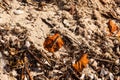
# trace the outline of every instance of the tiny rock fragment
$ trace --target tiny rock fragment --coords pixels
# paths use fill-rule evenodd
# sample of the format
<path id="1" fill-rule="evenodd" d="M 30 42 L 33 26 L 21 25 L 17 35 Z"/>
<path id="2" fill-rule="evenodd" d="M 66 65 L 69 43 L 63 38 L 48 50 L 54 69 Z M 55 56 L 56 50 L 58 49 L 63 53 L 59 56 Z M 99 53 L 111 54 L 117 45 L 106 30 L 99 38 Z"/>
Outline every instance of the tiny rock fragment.
<path id="1" fill-rule="evenodd" d="M 60 38 L 60 34 L 57 33 L 52 36 L 48 36 L 45 41 L 43 45 L 46 50 L 50 52 L 54 52 L 59 50 L 63 45 L 64 43 L 61 37 Z"/>
<path id="2" fill-rule="evenodd" d="M 24 80 L 27 80 L 27 77 L 25 76 Z"/>
<path id="3" fill-rule="evenodd" d="M 108 74 L 108 70 L 107 72 L 104 68 L 102 68 L 100 73 L 101 77 L 102 77 Z"/>
<path id="4" fill-rule="evenodd" d="M 97 61 L 93 60 L 95 59 L 90 59 L 90 64 L 97 69 L 97 65 L 98 65 Z"/>
<path id="5" fill-rule="evenodd" d="M 107 53 L 104 54 L 106 58 L 112 59 L 112 55 L 111 57 L 110 53 L 105 52 Z"/>
<path id="6" fill-rule="evenodd" d="M 30 43 L 29 41 L 26 41 L 25 45 L 28 49 L 29 48 L 31 44 Z"/>
<path id="7" fill-rule="evenodd" d="M 5 43 L 5 41 L 4 40 L 0 40 L 2 42 L 0 43 Z"/>
<path id="8" fill-rule="evenodd" d="M 120 31 L 118 31 L 116 35 L 118 37 L 120 37 Z"/>
<path id="9" fill-rule="evenodd" d="M 108 24 L 109 30 L 112 34 L 113 33 L 118 30 L 118 26 L 115 24 L 116 23 L 112 21 L 114 20 L 109 20 Z"/>
<path id="10" fill-rule="evenodd" d="M 65 19 L 63 22 L 65 26 L 69 27 L 70 25 L 69 21 Z"/>
<path id="11" fill-rule="evenodd" d="M 13 55 L 17 54 L 18 51 L 14 48 L 10 48 L 10 54 Z"/>
<path id="12" fill-rule="evenodd" d="M 88 75 L 90 78 L 90 80 L 93 80 L 94 78 L 94 74 L 90 73 L 92 74 L 88 74 Z"/>
<path id="13" fill-rule="evenodd" d="M 87 57 L 88 55 L 87 54 L 83 54 L 81 58 L 74 64 L 72 65 L 75 70 L 78 71 L 78 72 L 83 70 L 83 67 L 84 69 L 87 65 L 89 61 Z"/>
<path id="14" fill-rule="evenodd" d="M 85 74 L 82 74 L 80 78 L 82 80 L 84 80 L 85 76 Z"/>
<path id="15" fill-rule="evenodd" d="M 15 10 L 14 13 L 15 15 L 19 15 L 24 13 L 24 11 L 22 10 Z"/>
<path id="16" fill-rule="evenodd" d="M 115 59 L 115 63 L 117 66 L 120 62 L 120 60 L 118 58 L 116 61 Z"/>
<path id="17" fill-rule="evenodd" d="M 16 71 L 14 69 L 11 73 L 11 75 L 16 76 L 18 75 Z"/>
<path id="18" fill-rule="evenodd" d="M 92 65 L 93 66 L 96 68 L 97 68 L 98 63 L 95 61 L 94 61 Z"/>
<path id="19" fill-rule="evenodd" d="M 57 51 L 56 53 L 54 53 L 55 58 L 60 59 L 61 55 L 60 57 L 60 53 L 59 55 Z"/>
<path id="20" fill-rule="evenodd" d="M 120 8 L 116 8 L 116 12 L 119 16 L 120 14 Z M 120 4 L 120 0 L 119 0 L 119 4 Z"/>
<path id="21" fill-rule="evenodd" d="M 109 76 L 110 80 L 114 80 L 114 75 L 110 72 L 109 71 Z"/>
<path id="22" fill-rule="evenodd" d="M 9 55 L 9 52 L 7 51 L 2 52 L 7 56 Z"/>

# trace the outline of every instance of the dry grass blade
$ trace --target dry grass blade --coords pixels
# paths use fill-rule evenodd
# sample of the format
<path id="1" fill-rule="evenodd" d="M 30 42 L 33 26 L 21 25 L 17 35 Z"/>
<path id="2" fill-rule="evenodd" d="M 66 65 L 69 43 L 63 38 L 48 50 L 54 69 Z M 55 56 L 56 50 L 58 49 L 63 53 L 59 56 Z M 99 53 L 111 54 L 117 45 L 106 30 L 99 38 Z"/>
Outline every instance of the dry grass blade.
<path id="1" fill-rule="evenodd" d="M 25 66 L 25 68 L 29 76 L 30 80 L 34 80 L 33 79 L 27 66 Z"/>
<path id="2" fill-rule="evenodd" d="M 111 61 L 106 59 L 94 58 L 94 59 L 102 62 L 106 62 L 111 64 L 115 64 L 115 61 Z"/>
<path id="3" fill-rule="evenodd" d="M 39 64 L 44 64 L 37 58 L 39 57 L 36 57 L 29 49 L 28 51 L 35 59 L 36 60 L 37 60 Z"/>
<path id="4" fill-rule="evenodd" d="M 24 68 L 22 68 L 21 77 L 21 78 L 19 79 L 24 80 L 25 77 L 24 72 Z"/>
<path id="5" fill-rule="evenodd" d="M 30 80 L 34 80 L 33 79 L 28 68 L 28 60 L 26 56 L 24 56 L 24 67 L 26 71 L 29 76 Z"/>
<path id="6" fill-rule="evenodd" d="M 50 59 L 46 56 L 46 52 L 43 50 L 41 50 L 41 55 L 47 60 L 50 65 L 51 63 Z"/>

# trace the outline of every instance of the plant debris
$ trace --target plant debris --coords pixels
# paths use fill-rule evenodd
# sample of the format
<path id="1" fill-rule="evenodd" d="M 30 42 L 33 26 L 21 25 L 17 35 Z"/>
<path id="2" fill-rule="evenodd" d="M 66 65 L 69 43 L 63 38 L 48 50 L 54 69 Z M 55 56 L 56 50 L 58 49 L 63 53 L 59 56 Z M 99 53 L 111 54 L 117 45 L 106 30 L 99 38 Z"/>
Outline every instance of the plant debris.
<path id="1" fill-rule="evenodd" d="M 74 64 L 73 65 L 73 66 L 78 72 L 83 70 L 83 68 L 85 68 L 88 63 L 87 54 L 83 54 L 79 61 L 78 61 Z"/>
<path id="2" fill-rule="evenodd" d="M 78 0 L 21 0 L 1 0 L 0 3 L 0 80 L 120 80 L 120 22 L 119 24 L 120 18 L 120 9 L 119 5 L 120 1 L 118 0 Z"/>
<path id="3" fill-rule="evenodd" d="M 63 41 L 58 33 L 57 33 L 52 36 L 48 36 L 45 41 L 44 43 L 44 47 L 47 51 L 52 52 L 58 51 L 63 45 L 64 44 Z"/>
<path id="4" fill-rule="evenodd" d="M 109 25 L 109 29 L 111 33 L 113 33 L 118 30 L 118 26 L 111 20 L 110 19 L 108 23 Z"/>

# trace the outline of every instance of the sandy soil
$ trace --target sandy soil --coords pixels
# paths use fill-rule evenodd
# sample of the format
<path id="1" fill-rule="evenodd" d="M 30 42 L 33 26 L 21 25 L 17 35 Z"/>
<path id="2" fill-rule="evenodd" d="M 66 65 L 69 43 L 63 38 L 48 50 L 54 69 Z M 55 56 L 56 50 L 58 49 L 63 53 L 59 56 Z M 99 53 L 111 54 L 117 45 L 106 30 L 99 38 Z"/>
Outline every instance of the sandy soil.
<path id="1" fill-rule="evenodd" d="M 24 29 L 28 31 L 24 34 L 28 37 L 27 38 L 24 42 L 28 41 L 28 43 L 23 44 L 28 46 L 32 44 L 34 45 L 35 49 L 39 50 L 43 50 L 46 52 L 46 56 L 48 57 L 56 63 L 55 65 L 52 65 L 52 70 L 41 68 L 37 71 L 32 70 L 32 68 L 29 69 L 31 76 L 35 78 L 33 80 L 84 80 L 89 78 L 89 80 L 94 80 L 92 79 L 99 80 L 119 80 L 120 78 L 120 50 L 119 52 L 120 44 L 119 46 L 120 40 L 120 36 L 116 37 L 117 36 L 106 36 L 110 33 L 106 30 L 108 29 L 108 24 L 107 24 L 110 19 L 114 21 L 119 28 L 120 24 L 120 1 L 118 0 L 105 0 L 107 1 L 101 0 L 69 0 L 71 1 L 64 0 L 56 1 L 52 0 L 47 2 L 47 0 L 45 1 L 37 1 L 25 0 L 28 2 L 26 3 L 15 0 L 11 0 L 5 1 L 7 0 L 1 0 L 0 15 L 0 35 L 1 33 L 0 40 L 0 45 L 6 41 L 8 41 L 8 43 L 11 38 L 14 43 L 15 39 L 20 40 L 19 36 L 19 32 L 20 33 L 24 32 Z M 6 70 L 5 67 L 9 62 L 9 58 L 10 54 L 9 49 L 0 47 L 0 79 L 3 80 L 21 80 L 17 77 L 19 73 L 17 70 L 13 68 L 9 71 Z M 61 35 L 61 36 L 64 40 L 65 43 L 63 47 L 58 51 L 54 53 L 55 54 L 49 52 L 44 49 L 43 44 L 47 36 L 52 34 L 56 31 L 58 31 Z M 77 74 L 71 66 L 77 59 L 82 53 L 88 53 L 89 57 L 89 63 L 87 67 L 81 72 Z M 41 59 L 45 65 L 51 65 L 44 58 L 42 59 Z M 22 80 L 32 80 L 32 79 L 27 76 Z M 11 34 L 13 29 L 16 34 Z M 39 79 L 34 77 L 38 75 L 39 75 Z M 7 55 L 7 58 L 4 58 L 4 55 Z M 66 39 L 67 36 L 69 40 Z M 37 60 L 36 63 L 38 63 Z M 32 58 L 28 59 L 29 60 Z M 42 64 L 37 64 L 40 65 Z"/>

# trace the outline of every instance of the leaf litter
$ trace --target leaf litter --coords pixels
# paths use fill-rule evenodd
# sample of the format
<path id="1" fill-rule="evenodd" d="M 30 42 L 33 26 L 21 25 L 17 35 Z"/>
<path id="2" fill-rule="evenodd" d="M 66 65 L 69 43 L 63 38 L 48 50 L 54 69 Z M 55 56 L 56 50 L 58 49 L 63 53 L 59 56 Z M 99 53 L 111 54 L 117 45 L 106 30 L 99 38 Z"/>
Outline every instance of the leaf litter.
<path id="1" fill-rule="evenodd" d="M 120 24 L 119 22 L 120 18 L 119 11 L 119 1 L 113 1 L 109 0 L 105 1 L 101 0 L 94 0 L 96 1 L 90 0 L 89 1 L 83 0 L 78 1 L 74 0 L 67 1 L 67 0 L 54 1 L 50 0 L 50 1 L 46 0 L 42 1 L 34 0 L 2 0 L 0 6 L 0 11 L 1 9 L 0 16 L 0 53 L 1 57 L 0 59 L 1 65 L 0 63 L 1 80 L 26 80 L 24 79 L 31 80 L 86 80 L 93 79 L 97 80 L 101 79 L 106 80 L 110 79 L 111 80 L 119 80 L 120 76 L 119 77 L 120 71 L 120 47 L 119 42 L 120 44 L 119 28 Z M 107 33 L 106 29 L 107 27 L 110 35 L 109 37 Z M 52 55 L 60 56 L 59 58 Z M 88 54 L 82 54 L 86 52 Z"/>

